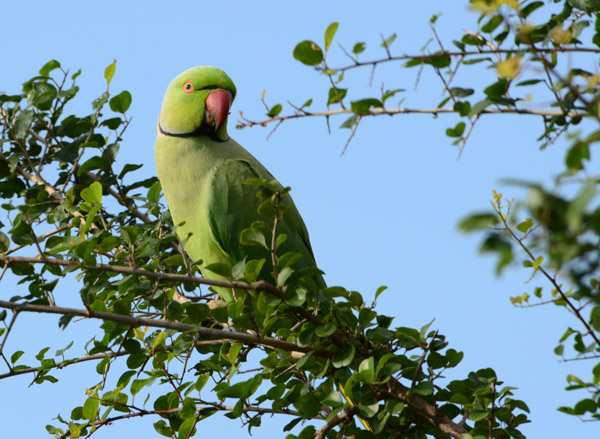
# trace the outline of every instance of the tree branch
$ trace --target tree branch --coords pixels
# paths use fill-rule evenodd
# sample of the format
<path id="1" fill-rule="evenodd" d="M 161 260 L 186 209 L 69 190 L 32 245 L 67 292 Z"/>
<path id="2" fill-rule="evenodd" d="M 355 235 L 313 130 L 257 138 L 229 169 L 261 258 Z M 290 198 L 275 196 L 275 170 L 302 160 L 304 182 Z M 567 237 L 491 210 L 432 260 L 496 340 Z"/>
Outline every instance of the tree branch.
<path id="1" fill-rule="evenodd" d="M 318 430 L 313 437 L 313 439 L 324 439 L 329 431 L 333 428 L 342 423 L 346 423 L 350 421 L 355 414 L 358 413 L 358 407 L 349 407 L 341 413 L 337 415 Z"/>
<path id="2" fill-rule="evenodd" d="M 292 352 L 301 352 L 305 353 L 316 351 L 315 348 L 309 346 L 301 347 L 293 343 L 268 337 L 260 337 L 252 334 L 204 327 L 167 320 L 156 320 L 98 311 L 45 305 L 20 304 L 18 303 L 0 300 L 0 308 L 10 309 L 19 312 L 32 312 L 50 314 L 71 315 L 121 323 L 134 327 L 144 326 L 171 329 L 182 332 L 193 332 L 205 337 L 217 338 L 240 341 L 252 345 L 260 345 Z M 327 351 L 319 351 L 320 355 L 331 357 L 331 353 Z"/>
<path id="3" fill-rule="evenodd" d="M 351 64 L 344 66 L 330 69 L 340 73 L 353 69 L 368 66 L 372 66 L 388 62 L 408 60 L 420 60 L 424 61 L 442 57 L 463 57 L 489 55 L 508 54 L 514 54 L 526 52 L 551 54 L 558 53 L 587 53 L 600 54 L 600 48 L 588 47 L 565 47 L 561 46 L 560 48 L 544 48 L 532 50 L 528 50 L 524 48 L 518 49 L 504 49 L 496 48 L 492 50 L 451 51 L 442 51 L 437 53 L 431 54 L 388 56 L 382 58 L 361 62 L 356 60 Z"/>
<path id="4" fill-rule="evenodd" d="M 150 411 L 146 410 L 141 410 L 137 412 L 116 416 L 102 420 L 93 424 L 95 428 L 99 428 L 103 426 L 111 424 L 113 422 L 126 419 L 151 415 L 163 415 L 176 414 L 182 411 L 184 407 L 177 407 L 177 408 L 162 410 L 154 410 Z M 261 414 L 283 414 L 300 417 L 300 415 L 297 411 L 286 409 L 278 410 L 253 406 L 245 406 L 243 410 L 246 412 L 251 412 Z M 225 411 L 230 412 L 234 410 L 234 406 L 228 406 L 221 404 L 211 404 L 204 407 L 198 408 L 197 413 L 201 415 L 208 412 L 215 411 Z M 317 415 L 314 419 L 323 419 L 321 415 Z"/>
<path id="5" fill-rule="evenodd" d="M 52 366 L 47 366 L 31 367 L 17 370 L 13 369 L 9 373 L 0 374 L 0 380 L 20 375 L 39 372 L 40 370 L 61 369 L 71 365 L 94 360 L 101 360 L 105 358 L 115 358 L 131 354 L 126 351 L 113 352 L 111 351 L 87 355 L 62 361 L 57 363 Z M 209 345 L 221 345 L 226 341 L 222 339 L 216 339 L 212 340 L 196 340 L 191 347 L 192 349 L 196 346 Z M 155 350 L 168 350 L 174 347 L 169 345 L 155 348 Z M 147 349 L 143 348 L 138 351 L 143 354 L 147 352 Z"/>
<path id="6" fill-rule="evenodd" d="M 311 117 L 328 117 L 346 114 L 356 114 L 350 109 L 337 109 L 324 111 L 296 113 L 282 116 L 277 116 L 258 121 L 254 121 L 244 118 L 235 125 L 236 129 L 243 129 L 248 127 L 261 126 L 265 127 L 271 123 L 280 122 L 293 119 L 297 119 Z M 569 117 L 593 117 L 587 113 L 573 112 L 566 112 L 559 110 L 545 110 L 510 108 L 487 108 L 480 111 L 477 115 L 488 114 L 519 114 L 546 117 L 562 116 L 565 115 Z M 454 108 L 448 107 L 440 108 L 373 108 L 366 114 L 361 114 L 360 117 L 405 114 L 431 114 L 435 116 L 442 114 L 458 113 Z"/>
<path id="7" fill-rule="evenodd" d="M 265 291 L 277 294 L 283 296 L 279 289 L 263 280 L 250 283 L 239 281 L 227 281 L 186 275 L 149 271 L 144 269 L 125 266 L 105 264 L 98 264 L 93 266 L 83 264 L 77 261 L 43 257 L 7 256 L 0 254 L 0 261 L 4 262 L 8 264 L 21 262 L 26 263 L 54 265 L 66 267 L 78 267 L 89 270 L 96 271 L 136 275 L 154 279 L 201 284 L 212 286 L 239 289 L 246 289 L 256 291 Z"/>

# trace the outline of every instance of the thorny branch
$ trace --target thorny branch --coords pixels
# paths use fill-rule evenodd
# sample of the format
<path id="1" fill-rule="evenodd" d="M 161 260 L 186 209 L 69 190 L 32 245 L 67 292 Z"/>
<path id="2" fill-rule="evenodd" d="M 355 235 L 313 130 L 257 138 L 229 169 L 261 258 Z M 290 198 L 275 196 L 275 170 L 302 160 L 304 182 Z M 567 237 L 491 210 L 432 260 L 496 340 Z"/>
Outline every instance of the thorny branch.
<path id="1" fill-rule="evenodd" d="M 253 121 L 242 117 L 236 128 L 241 129 L 249 127 L 260 126 L 266 127 L 269 124 L 294 119 L 310 117 L 328 117 L 346 114 L 354 114 L 351 109 L 336 109 L 334 110 L 296 113 L 282 116 L 276 116 L 258 121 Z M 559 110 L 544 110 L 513 108 L 487 108 L 480 111 L 479 115 L 513 114 L 517 114 L 552 117 L 565 115 L 569 117 L 586 117 L 587 114 L 576 112 L 570 112 L 566 113 Z M 366 114 L 362 114 L 361 117 L 387 115 L 391 116 L 401 114 L 429 114 L 436 116 L 443 114 L 457 113 L 452 107 L 443 107 L 441 108 L 373 108 Z"/>

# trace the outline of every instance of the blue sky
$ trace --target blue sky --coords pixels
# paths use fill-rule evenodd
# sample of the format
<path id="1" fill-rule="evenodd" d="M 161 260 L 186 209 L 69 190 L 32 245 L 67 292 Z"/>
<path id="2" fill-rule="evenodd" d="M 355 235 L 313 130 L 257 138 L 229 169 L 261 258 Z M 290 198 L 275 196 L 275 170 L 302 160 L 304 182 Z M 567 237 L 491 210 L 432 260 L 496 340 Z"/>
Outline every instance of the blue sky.
<path id="1" fill-rule="evenodd" d="M 567 373 L 583 374 L 589 364 L 559 363 L 552 350 L 567 325 L 576 325 L 562 309 L 543 307 L 524 310 L 513 308 L 508 298 L 545 284 L 538 278 L 525 285 L 530 273 L 515 267 L 500 278 L 494 276 L 493 260 L 477 255 L 478 237 L 459 234 L 456 223 L 469 212 L 488 209 L 492 188 L 513 196 L 524 196 L 520 189 L 499 185 L 500 178 L 513 177 L 548 183 L 562 168 L 563 143 L 540 153 L 535 140 L 541 130 L 540 120 L 502 116 L 484 118 L 477 126 L 460 160 L 444 133 L 454 116 L 401 116 L 364 121 L 344 157 L 339 156 L 349 131 L 336 129 L 344 119 L 333 120 L 331 135 L 322 119 L 285 122 L 267 142 L 268 129 L 256 128 L 239 131 L 232 128 L 239 109 L 249 118 L 261 119 L 265 113 L 259 97 L 264 89 L 270 105 L 288 100 L 299 105 L 312 96 L 315 108 L 324 106 L 327 81 L 291 57 L 295 44 L 307 38 L 320 42 L 325 29 L 332 20 L 341 23 L 336 40 L 348 48 L 358 41 L 367 42 L 366 58 L 381 56 L 380 35 L 398 34 L 392 53 L 417 53 L 431 36 L 428 20 L 433 14 L 442 13 L 437 26 L 444 42 L 460 36 L 463 28 L 476 29 L 476 16 L 467 10 L 464 2 L 433 1 L 421 2 L 382 1 L 373 6 L 363 1 L 245 2 L 117 2 L 112 0 L 91 4 L 72 1 L 2 2 L 0 14 L 3 18 L 3 37 L 0 42 L 4 68 L 0 70 L 0 90 L 14 92 L 49 59 L 56 59 L 72 71 L 82 68 L 80 96 L 71 111 L 81 113 L 91 112 L 90 102 L 105 90 L 104 68 L 117 58 L 117 70 L 111 86 L 113 94 L 127 88 L 134 98 L 129 114 L 134 119 L 121 146 L 119 163 L 144 163 L 139 179 L 154 175 L 153 150 L 156 119 L 166 84 L 181 71 L 196 65 L 213 65 L 226 70 L 238 87 L 229 133 L 252 153 L 284 184 L 293 187 L 292 195 L 308 227 L 319 266 L 327 273 L 327 283 L 360 291 L 370 300 L 379 284 L 390 287 L 378 300 L 378 310 L 396 318 L 395 325 L 419 327 L 435 318 L 434 327 L 447 336 L 453 348 L 465 351 L 465 360 L 450 377 L 461 377 L 481 367 L 493 367 L 506 384 L 517 387 L 516 397 L 529 403 L 533 423 L 522 429 L 531 438 L 593 437 L 597 426 L 556 412 L 557 406 L 579 400 L 563 391 Z M 69 409 L 85 401 L 84 389 L 98 381 L 93 368 L 84 364 L 56 373 L 61 382 L 28 388 L 28 378 L 0 381 L 2 434 L 7 437 L 44 437 L 43 427 L 59 412 L 68 415 Z M 381 86 L 407 89 L 405 106 L 433 107 L 438 103 L 443 86 L 432 72 L 425 70 L 415 91 L 416 71 L 389 64 L 376 72 L 372 88 L 368 87 L 370 71 L 355 71 L 346 76 L 357 98 L 377 95 Z M 33 354 L 42 347 L 62 348 L 75 338 L 80 347 L 98 324 L 83 322 L 63 333 L 57 329 L 57 317 L 20 318 L 12 350 L 27 340 Z M 94 437 L 156 437 L 149 418 L 131 422 L 121 422 L 100 431 Z M 201 425 L 202 434 L 248 436 L 238 422 L 216 418 Z M 253 438 L 283 437 L 278 421 L 265 421 L 266 427 L 254 431 Z M 480 85 L 480 75 L 459 75 L 456 86 Z M 333 44 L 332 64 L 346 63 Z M 78 292 L 75 284 L 72 291 L 62 291 L 65 302 Z M 2 288 L 0 295 L 3 299 L 19 293 Z"/>

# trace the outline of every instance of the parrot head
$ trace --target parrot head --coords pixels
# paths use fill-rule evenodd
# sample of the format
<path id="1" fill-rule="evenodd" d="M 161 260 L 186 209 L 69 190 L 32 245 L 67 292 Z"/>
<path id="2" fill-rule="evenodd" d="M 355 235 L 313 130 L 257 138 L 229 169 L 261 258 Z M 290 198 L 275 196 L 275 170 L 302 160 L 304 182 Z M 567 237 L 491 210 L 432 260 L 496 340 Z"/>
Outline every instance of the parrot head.
<path id="1" fill-rule="evenodd" d="M 163 100 L 159 116 L 158 127 L 159 134 L 180 137 L 194 137 L 202 135 L 208 135 L 221 141 L 228 140 L 227 127 L 227 120 L 230 108 L 236 93 L 236 88 L 233 82 L 226 73 L 219 69 L 208 66 L 198 66 L 185 71 L 172 80 L 168 87 Z"/>

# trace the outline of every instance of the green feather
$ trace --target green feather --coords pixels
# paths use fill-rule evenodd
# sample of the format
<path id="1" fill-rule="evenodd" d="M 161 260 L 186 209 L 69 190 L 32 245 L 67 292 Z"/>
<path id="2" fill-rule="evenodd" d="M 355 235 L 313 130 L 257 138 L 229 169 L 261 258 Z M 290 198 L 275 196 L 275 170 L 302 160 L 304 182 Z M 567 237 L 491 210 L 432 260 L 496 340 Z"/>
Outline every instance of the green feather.
<path id="1" fill-rule="evenodd" d="M 177 95 L 185 95 L 179 85 L 192 80 L 199 96 L 205 100 L 208 93 L 202 93 L 203 88 L 214 86 L 216 78 L 234 94 L 236 88 L 224 73 L 207 75 L 205 70 L 212 72 L 218 69 L 203 67 L 186 71 L 172 82 L 167 91 L 159 119 L 160 128 L 155 147 L 157 172 L 178 234 L 190 258 L 195 261 L 202 259 L 201 272 L 208 278 L 223 279 L 218 274 L 206 268 L 212 264 L 224 264 L 231 267 L 245 258 L 252 259 L 265 258 L 266 262 L 260 274 L 260 279 L 273 283 L 273 268 L 266 249 L 255 246 L 245 246 L 240 243 L 240 234 L 256 221 L 265 221 L 271 228 L 273 219 L 265 219 L 258 214 L 258 206 L 262 201 L 256 196 L 259 188 L 242 182 L 256 177 L 270 181 L 274 178 L 261 163 L 223 131 L 216 139 L 209 131 L 190 137 L 180 137 L 161 134 L 160 130 L 171 132 L 172 128 L 178 133 L 197 130 L 204 119 L 205 104 L 194 99 L 186 100 Z M 306 227 L 290 196 L 285 193 L 281 204 L 288 207 L 278 227 L 278 233 L 286 235 L 287 239 L 278 249 L 278 253 L 297 252 L 300 256 L 297 268 L 316 266 Z M 195 113 L 200 125 L 190 124 L 189 113 Z M 223 298 L 228 301 L 232 300 L 231 292 L 220 289 Z M 315 284 L 315 288 L 324 288 L 325 284 L 320 275 Z M 201 78 L 209 78 L 206 83 L 202 82 Z M 228 140 L 220 141 L 221 136 Z"/>

